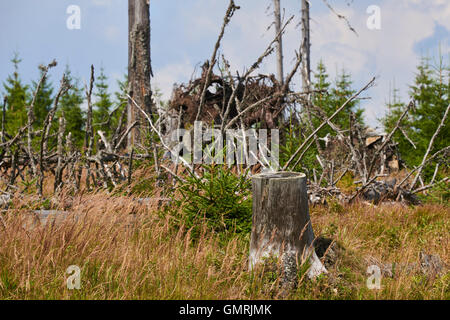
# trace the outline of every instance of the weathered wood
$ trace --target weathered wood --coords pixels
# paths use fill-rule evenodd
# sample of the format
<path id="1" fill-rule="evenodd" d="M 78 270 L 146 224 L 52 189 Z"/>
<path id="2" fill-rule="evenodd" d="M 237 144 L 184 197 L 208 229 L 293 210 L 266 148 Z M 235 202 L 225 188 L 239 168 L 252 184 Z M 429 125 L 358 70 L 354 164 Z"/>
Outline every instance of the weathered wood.
<path id="1" fill-rule="evenodd" d="M 297 270 L 297 266 L 309 259 L 310 267 L 307 274 L 310 279 L 327 272 L 314 250 L 313 243 L 315 238 L 310 221 L 307 192 L 306 175 L 300 173 L 286 172 L 280 172 L 255 175 L 252 179 L 253 195 L 253 222 L 250 247 L 249 268 L 251 269 L 267 257 L 281 257 L 283 261 L 293 261 L 297 262 L 284 267 L 286 273 L 294 273 L 292 269 Z"/>
<path id="2" fill-rule="evenodd" d="M 302 66 L 301 70 L 302 80 L 302 87 L 304 92 L 311 92 L 311 70 L 310 57 L 311 53 L 310 26 L 310 4 L 308 0 L 301 0 L 301 15 L 302 37 L 302 44 L 300 49 L 300 53 L 302 58 Z M 310 131 L 314 131 L 314 126 L 313 124 L 311 111 L 312 107 L 311 98 L 312 98 L 311 94 L 308 94 L 303 107 L 307 117 L 306 118 L 308 127 Z M 318 151 L 320 156 L 322 153 L 322 148 L 320 144 L 318 139 L 318 135 L 315 133 L 313 136 Z"/>
<path id="3" fill-rule="evenodd" d="M 64 211 L 52 210 L 36 210 L 31 212 L 27 213 L 23 216 L 23 222 L 22 227 L 27 231 L 32 231 L 36 229 L 43 228 L 50 226 L 60 226 L 63 222 L 67 220 L 69 216 L 69 212 Z"/>
<path id="4" fill-rule="evenodd" d="M 301 0 L 302 9 L 301 7 L 302 25 L 301 23 L 302 29 L 302 38 L 303 36 L 301 48 L 302 62 L 302 82 L 303 90 L 306 92 L 310 90 L 311 73 L 310 58 L 310 49 L 311 45 L 310 40 L 310 6 L 308 0 Z"/>
<path id="5" fill-rule="evenodd" d="M 283 57 L 282 32 L 281 34 L 281 17 L 280 0 L 274 0 L 274 10 L 275 26 L 275 30 L 277 37 L 277 78 L 281 85 L 285 84 L 284 83 Z"/>
<path id="6" fill-rule="evenodd" d="M 129 0 L 129 48 L 128 70 L 129 94 L 139 105 L 143 107 L 146 113 L 152 114 L 152 94 L 150 82 L 150 78 L 152 74 L 150 48 L 150 0 Z M 137 110 L 130 99 L 128 103 L 128 115 L 127 119 L 129 128 L 136 120 L 140 125 L 134 126 L 128 137 L 128 147 L 141 142 L 140 130 L 143 124 L 142 118 L 139 110 Z"/>

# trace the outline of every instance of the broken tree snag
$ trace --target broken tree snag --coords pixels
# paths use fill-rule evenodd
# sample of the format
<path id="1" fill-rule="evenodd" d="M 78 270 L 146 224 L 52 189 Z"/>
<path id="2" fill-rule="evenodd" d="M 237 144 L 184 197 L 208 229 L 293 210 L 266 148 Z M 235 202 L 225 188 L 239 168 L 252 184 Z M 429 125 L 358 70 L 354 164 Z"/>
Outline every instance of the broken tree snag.
<path id="1" fill-rule="evenodd" d="M 275 31 L 277 36 L 278 34 L 277 41 L 277 71 L 278 79 L 277 79 L 282 86 L 284 83 L 283 59 L 282 33 L 281 32 L 281 17 L 280 0 L 274 0 L 274 9 L 275 27 Z"/>
<path id="2" fill-rule="evenodd" d="M 129 47 L 128 66 L 129 96 L 148 114 L 152 114 L 152 95 L 150 82 L 150 78 L 152 74 L 150 50 L 150 0 L 128 0 L 129 10 Z M 130 131 L 128 138 L 128 148 L 141 141 L 140 131 L 145 122 L 142 117 L 140 111 L 136 108 L 134 103 L 129 98 L 128 107 L 128 127 L 136 121 L 140 123 Z"/>
<path id="3" fill-rule="evenodd" d="M 302 82 L 303 90 L 306 92 L 310 90 L 311 73 L 310 60 L 310 45 L 311 47 L 310 38 L 310 6 L 308 0 L 302 0 L 302 7 L 301 11 L 302 17 L 302 36 L 303 36 L 301 48 L 302 62 Z"/>
<path id="4" fill-rule="evenodd" d="M 280 172 L 255 175 L 252 179 L 253 197 L 253 221 L 250 248 L 249 267 L 251 269 L 266 257 L 277 256 L 282 258 L 283 262 L 293 260 L 297 263 L 282 267 L 286 273 L 296 274 L 297 266 L 309 259 L 310 267 L 307 274 L 310 279 L 327 272 L 314 250 L 313 243 L 315 238 L 311 224 L 309 213 L 306 178 L 305 174 L 290 172 Z"/>

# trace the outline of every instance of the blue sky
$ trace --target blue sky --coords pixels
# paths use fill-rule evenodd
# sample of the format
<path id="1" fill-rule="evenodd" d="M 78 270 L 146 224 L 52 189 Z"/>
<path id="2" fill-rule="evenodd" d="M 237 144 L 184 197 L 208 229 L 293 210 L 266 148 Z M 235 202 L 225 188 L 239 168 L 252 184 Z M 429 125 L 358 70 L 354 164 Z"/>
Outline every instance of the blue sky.
<path id="1" fill-rule="evenodd" d="M 365 115 L 370 124 L 376 125 L 376 119 L 384 115 L 390 87 L 394 81 L 405 100 L 409 84 L 413 81 L 415 69 L 421 55 L 438 56 L 439 48 L 448 62 L 450 43 L 450 0 L 329 0 L 338 13 L 345 14 L 360 36 L 349 31 L 344 21 L 340 20 L 319 0 L 311 1 L 312 55 L 313 67 L 322 58 L 332 78 L 343 68 L 352 74 L 355 88 L 363 86 L 373 75 L 378 77 L 377 86 L 367 93 L 372 99 L 364 102 Z M 56 58 L 60 65 L 50 73 L 53 80 L 57 84 L 67 63 L 74 74 L 83 80 L 88 79 L 90 65 L 94 64 L 98 70 L 102 65 L 110 79 L 111 90 L 117 89 L 116 80 L 122 78 L 127 66 L 127 0 L 16 0 L 0 2 L 0 81 L 4 81 L 13 70 L 10 60 L 16 50 L 23 60 L 20 66 L 20 72 L 23 80 L 27 83 L 38 78 L 38 65 Z M 161 89 L 165 98 L 169 98 L 173 83 L 185 82 L 190 79 L 195 68 L 210 56 L 219 31 L 228 0 L 151 0 L 152 46 L 152 59 L 154 74 L 153 85 Z M 231 63 L 233 69 L 241 71 L 257 58 L 274 36 L 274 29 L 266 30 L 272 21 L 271 10 L 271 0 L 235 0 L 242 10 L 237 11 L 225 35 L 221 51 Z M 295 50 L 299 47 L 300 37 L 299 18 L 300 0 L 280 0 L 286 16 L 296 15 L 284 38 L 285 72 L 289 71 L 293 64 Z M 66 12 L 68 5 L 78 5 L 81 10 L 81 30 L 68 30 L 65 23 L 69 16 Z M 365 24 L 370 15 L 365 11 L 372 4 L 381 8 L 381 30 L 369 30 Z M 275 57 L 270 57 L 261 67 L 260 73 L 275 73 Z M 298 88 L 301 79 L 297 76 L 294 80 L 294 87 Z"/>

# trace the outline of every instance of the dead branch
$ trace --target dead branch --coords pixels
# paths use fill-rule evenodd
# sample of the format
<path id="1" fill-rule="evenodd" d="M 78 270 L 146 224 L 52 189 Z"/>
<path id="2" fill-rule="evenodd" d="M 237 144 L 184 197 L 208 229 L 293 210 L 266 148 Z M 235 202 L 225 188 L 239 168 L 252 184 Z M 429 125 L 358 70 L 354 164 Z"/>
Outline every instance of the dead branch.
<path id="1" fill-rule="evenodd" d="M 441 130 L 444 126 L 449 112 L 450 107 L 450 103 L 446 109 L 445 113 L 441 121 L 441 122 L 433 135 L 430 141 L 426 152 L 423 158 L 420 168 L 417 173 L 409 189 L 411 191 L 414 187 L 416 185 L 417 181 L 420 176 L 422 172 L 424 167 L 423 165 L 427 160 L 428 156 L 431 151 L 434 144 L 434 142 L 436 138 L 439 134 Z"/>
<path id="2" fill-rule="evenodd" d="M 369 170 L 367 172 L 367 179 L 369 179 L 374 168 L 376 160 L 377 157 L 380 153 L 386 146 L 388 142 L 390 142 L 393 136 L 398 129 L 399 129 L 400 125 L 404 118 L 410 110 L 414 106 L 414 102 L 412 100 L 398 120 L 395 126 L 388 136 L 385 139 L 383 143 L 375 153 L 370 164 Z"/>
<path id="3" fill-rule="evenodd" d="M 287 170 L 289 166 L 291 163 L 314 136 L 316 134 L 325 126 L 327 125 L 329 121 L 335 118 L 349 103 L 355 99 L 363 92 L 370 88 L 374 83 L 376 78 L 374 77 L 368 84 L 351 97 L 339 108 L 336 111 L 333 115 L 325 120 L 303 143 L 291 157 L 287 162 L 283 168 L 283 170 Z"/>
<path id="4" fill-rule="evenodd" d="M 411 192 L 414 194 L 425 191 L 432 188 L 437 185 L 443 183 L 444 183 L 450 180 L 450 177 L 446 177 L 438 182 L 433 183 L 433 182 L 426 186 L 424 186 L 413 191 Z"/>
<path id="5" fill-rule="evenodd" d="M 230 0 L 230 2 L 225 16 L 223 22 L 222 28 L 218 38 L 215 45 L 212 56 L 209 62 L 209 66 L 208 67 L 204 86 L 203 88 L 196 118 L 196 122 L 199 119 L 205 102 L 206 94 L 207 89 L 210 84 L 210 80 L 213 69 L 216 63 L 216 58 L 217 52 L 220 46 L 220 44 L 224 35 L 225 29 L 229 23 L 236 10 L 241 8 L 235 5 L 234 0 Z"/>
<path id="6" fill-rule="evenodd" d="M 337 13 L 334 9 L 329 3 L 327 0 L 322 0 L 325 4 L 338 18 L 343 20 L 346 22 L 347 26 L 351 32 L 352 31 L 357 37 L 358 35 L 358 34 L 354 28 L 351 25 L 349 21 L 344 15 Z"/>

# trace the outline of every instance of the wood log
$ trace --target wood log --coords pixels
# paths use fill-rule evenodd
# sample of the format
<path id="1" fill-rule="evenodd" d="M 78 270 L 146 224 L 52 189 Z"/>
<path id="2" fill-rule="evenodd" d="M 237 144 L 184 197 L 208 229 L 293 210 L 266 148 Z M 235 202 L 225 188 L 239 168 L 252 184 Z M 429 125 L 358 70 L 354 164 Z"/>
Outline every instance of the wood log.
<path id="1" fill-rule="evenodd" d="M 249 265 L 250 270 L 266 258 L 277 257 L 282 259 L 284 272 L 288 274 L 296 274 L 297 266 L 309 260 L 310 267 L 307 272 L 308 278 L 314 278 L 327 271 L 316 254 L 313 245 L 315 238 L 310 220 L 307 193 L 306 175 L 301 173 L 287 172 L 266 173 L 253 176 L 252 180 L 253 196 L 253 221 L 250 248 Z M 285 265 L 285 261 L 295 261 L 287 266 Z"/>

